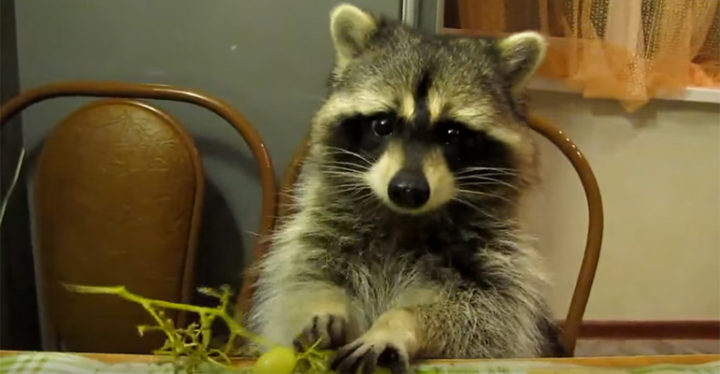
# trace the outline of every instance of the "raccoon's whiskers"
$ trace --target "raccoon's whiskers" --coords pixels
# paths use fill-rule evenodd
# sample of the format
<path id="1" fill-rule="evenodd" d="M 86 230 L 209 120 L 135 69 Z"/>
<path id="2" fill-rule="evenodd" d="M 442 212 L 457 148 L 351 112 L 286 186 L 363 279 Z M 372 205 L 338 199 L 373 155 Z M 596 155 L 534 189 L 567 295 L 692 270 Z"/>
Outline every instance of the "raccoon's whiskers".
<path id="1" fill-rule="evenodd" d="M 498 178 L 499 177 L 512 177 L 512 175 L 500 174 L 472 174 L 470 175 L 465 175 L 457 176 L 456 179 L 459 180 L 503 180 Z"/>
<path id="2" fill-rule="evenodd" d="M 331 166 L 329 167 L 336 166 L 347 167 L 359 170 L 365 170 L 369 169 L 370 165 L 360 165 L 356 163 L 344 161 L 329 161 L 324 163 L 325 166 Z"/>
<path id="3" fill-rule="evenodd" d="M 517 174 L 517 170 L 513 168 L 497 167 L 467 167 L 458 171 L 457 174 L 462 174 L 472 172 L 485 172 L 489 171 L 506 173 Z"/>
<path id="4" fill-rule="evenodd" d="M 369 167 L 364 166 L 351 163 L 337 162 L 324 163 L 321 169 L 322 174 L 343 175 L 337 173 L 344 173 L 345 176 L 350 177 L 355 179 L 362 178 L 363 173 L 367 171 Z"/>
<path id="5" fill-rule="evenodd" d="M 333 190 L 328 192 L 328 195 L 334 195 L 347 194 L 351 192 L 356 192 L 361 191 L 368 190 L 368 187 L 364 185 L 352 185 L 344 188 L 334 189 Z"/>
<path id="6" fill-rule="evenodd" d="M 476 174 L 464 175 L 456 176 L 456 180 L 476 180 L 474 179 L 483 180 L 501 180 L 496 177 L 511 177 L 514 175 L 504 174 L 488 173 L 485 173 L 481 174 Z"/>
<path id="7" fill-rule="evenodd" d="M 460 186 L 465 187 L 477 187 L 484 186 L 501 185 L 512 189 L 518 192 L 519 187 L 505 181 L 495 178 L 480 176 L 472 177 L 456 178 L 456 180 Z"/>
<path id="8" fill-rule="evenodd" d="M 463 199 L 456 197 L 451 200 L 458 202 L 471 208 L 473 208 L 473 210 L 479 211 L 483 210 L 481 208 Z"/>
<path id="9" fill-rule="evenodd" d="M 367 192 L 350 200 L 350 202 L 356 204 L 360 204 L 366 201 L 374 196 L 374 194 L 372 191 L 368 191 L 370 192 Z"/>
<path id="10" fill-rule="evenodd" d="M 369 165 L 372 165 L 372 162 L 365 157 L 355 152 L 350 151 L 342 148 L 330 146 L 325 147 L 329 152 L 327 153 L 334 154 L 345 154 L 353 156 L 365 162 Z"/>
<path id="11" fill-rule="evenodd" d="M 364 171 L 362 170 L 356 169 L 345 166 L 333 165 L 328 165 L 322 169 L 323 172 L 328 171 L 344 171 L 352 173 L 360 173 Z"/>
<path id="12" fill-rule="evenodd" d="M 457 197 L 451 199 L 470 208 L 474 211 L 488 218 L 495 220 L 497 220 L 497 218 L 486 210 L 464 199 Z"/>
<path id="13" fill-rule="evenodd" d="M 461 194 L 477 196 L 489 198 L 496 198 L 504 201 L 509 203 L 513 202 L 509 199 L 501 195 L 485 192 L 468 190 L 464 189 L 457 189 L 457 192 Z"/>
<path id="14" fill-rule="evenodd" d="M 344 171 L 335 171 L 329 170 L 322 173 L 328 177 L 333 177 L 336 179 L 345 179 L 349 181 L 354 181 L 358 183 L 363 180 L 363 176 L 361 173 Z"/>
<path id="15" fill-rule="evenodd" d="M 348 187 L 368 188 L 364 183 L 360 183 L 353 181 L 349 182 L 337 184 L 333 185 L 332 190 L 336 192 L 339 188 Z"/>
<path id="16" fill-rule="evenodd" d="M 362 204 L 363 205 L 369 202 L 373 202 L 377 203 L 377 199 L 371 199 L 375 196 L 372 191 L 368 191 L 359 195 L 348 195 L 344 193 L 331 193 L 327 195 L 330 197 L 336 196 L 341 194 L 344 198 L 333 201 L 330 204 L 338 207 L 344 210 L 349 208 L 353 209 L 357 209 L 357 206 Z"/>
<path id="17" fill-rule="evenodd" d="M 467 178 L 482 177 L 516 177 L 520 174 L 517 171 L 510 169 L 482 168 L 466 168 L 455 172 L 455 177 L 459 179 Z"/>

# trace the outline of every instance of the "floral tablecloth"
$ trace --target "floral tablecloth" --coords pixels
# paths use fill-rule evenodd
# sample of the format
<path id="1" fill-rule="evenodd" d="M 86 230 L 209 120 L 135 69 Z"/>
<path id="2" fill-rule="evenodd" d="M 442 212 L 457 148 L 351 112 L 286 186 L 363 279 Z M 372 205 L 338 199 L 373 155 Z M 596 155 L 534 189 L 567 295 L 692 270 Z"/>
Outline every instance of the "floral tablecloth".
<path id="1" fill-rule="evenodd" d="M 617 374 L 720 374 L 720 361 L 694 365 L 679 365 L 663 364 L 629 369 L 619 368 L 605 368 L 545 362 L 501 361 L 479 361 L 475 363 L 461 363 L 423 364 L 413 368 L 417 374 L 528 374 L 579 374 L 584 373 Z M 104 374 L 149 373 L 157 374 L 184 373 L 183 368 L 171 363 L 105 363 L 78 355 L 67 353 L 43 352 L 22 353 L 0 357 L 0 374 Z M 235 372 L 208 366 L 196 373 L 222 374 Z M 250 372 L 248 367 L 239 372 Z"/>

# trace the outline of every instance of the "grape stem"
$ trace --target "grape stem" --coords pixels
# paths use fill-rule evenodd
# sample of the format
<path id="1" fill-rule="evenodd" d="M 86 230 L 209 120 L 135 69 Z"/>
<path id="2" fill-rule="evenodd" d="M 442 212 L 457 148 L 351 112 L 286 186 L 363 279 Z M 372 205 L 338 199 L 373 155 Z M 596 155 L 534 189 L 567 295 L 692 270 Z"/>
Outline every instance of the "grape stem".
<path id="1" fill-rule="evenodd" d="M 172 324 L 172 320 L 163 320 L 158 314 L 156 308 L 193 312 L 199 315 L 202 329 L 209 330 L 214 318 L 220 318 L 227 325 L 230 331 L 230 336 L 222 352 L 227 356 L 232 349 L 235 339 L 239 336 L 245 337 L 254 342 L 270 348 L 279 346 L 247 330 L 227 313 L 227 307 L 230 297 L 230 288 L 224 288 L 222 294 L 206 289 L 199 290 L 204 294 L 221 299 L 220 305 L 214 308 L 191 305 L 143 297 L 127 290 L 125 286 L 98 286 L 72 285 L 68 284 L 64 286 L 71 291 L 86 294 L 94 294 L 115 295 L 127 300 L 141 305 L 153 318 L 157 323 L 159 328 L 165 332 L 172 346 L 177 346 L 176 336 L 172 332 L 174 328 L 165 325 Z M 208 345 L 210 341 L 210 334 L 202 333 L 203 345 Z"/>

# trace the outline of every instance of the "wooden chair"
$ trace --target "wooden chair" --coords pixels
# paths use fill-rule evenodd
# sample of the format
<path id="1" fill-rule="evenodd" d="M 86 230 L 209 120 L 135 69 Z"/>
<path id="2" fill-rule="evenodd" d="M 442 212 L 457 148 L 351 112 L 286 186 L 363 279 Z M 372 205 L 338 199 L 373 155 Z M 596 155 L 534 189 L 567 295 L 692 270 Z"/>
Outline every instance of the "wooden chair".
<path id="1" fill-rule="evenodd" d="M 132 291 L 152 297 L 188 303 L 195 292 L 194 274 L 196 241 L 200 225 L 203 195 L 203 171 L 193 141 L 176 120 L 161 110 L 134 99 L 154 99 L 184 102 L 206 108 L 225 119 L 245 140 L 256 159 L 263 189 L 260 236 L 267 235 L 272 229 L 276 200 L 276 187 L 271 159 L 259 135 L 241 115 L 224 102 L 205 94 L 173 86 L 107 82 L 69 82 L 49 85 L 27 91 L 3 104 L 0 110 L 0 125 L 33 104 L 56 97 L 81 96 L 114 98 L 95 101 L 73 112 L 48 135 L 36 165 L 34 203 L 40 285 L 44 292 L 45 314 L 49 323 L 49 346 L 54 349 L 131 353 L 148 353 L 162 344 L 162 339 L 139 339 L 133 325 L 151 322 L 141 308 L 118 299 L 73 294 L 62 288 L 62 283 L 77 283 L 95 285 L 127 285 Z"/>
<path id="2" fill-rule="evenodd" d="M 588 162 L 579 149 L 565 133 L 541 118 L 531 116 L 530 123 L 531 128 L 553 143 L 565 156 L 571 163 L 580 178 L 586 197 L 589 216 L 588 229 L 584 255 L 569 309 L 565 320 L 562 326 L 562 341 L 571 355 L 574 351 L 584 313 L 586 308 L 593 282 L 599 258 L 602 240 L 603 228 L 603 210 L 600 191 L 593 172 Z M 308 151 L 307 138 L 304 143 L 296 150 L 290 164 L 283 174 L 281 190 L 286 193 L 279 196 L 278 217 L 282 217 L 292 213 L 291 192 L 300 172 L 300 166 Z M 253 292 L 247 289 L 244 294 L 249 295 Z M 243 286 L 250 287 L 250 282 Z"/>

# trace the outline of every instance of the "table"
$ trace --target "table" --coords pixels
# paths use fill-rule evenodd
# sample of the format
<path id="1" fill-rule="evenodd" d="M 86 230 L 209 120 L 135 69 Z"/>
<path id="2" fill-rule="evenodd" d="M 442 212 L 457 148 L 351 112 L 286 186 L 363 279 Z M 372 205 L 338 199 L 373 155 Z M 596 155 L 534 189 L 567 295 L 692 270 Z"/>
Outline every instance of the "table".
<path id="1" fill-rule="evenodd" d="M 720 354 L 709 354 L 705 355 L 682 355 L 660 356 L 632 356 L 596 357 L 552 358 L 528 359 L 522 359 L 519 361 L 538 361 L 601 367 L 610 368 L 630 368 L 661 364 L 672 364 L 687 365 L 709 363 L 709 362 L 720 361 Z M 148 363 L 159 362 L 159 356 L 145 355 L 118 354 L 84 353 L 80 356 L 111 364 L 125 362 L 144 362 Z M 477 362 L 483 360 L 428 360 L 419 362 L 420 363 L 434 364 L 441 363 L 468 363 Z M 239 367 L 251 365 L 254 360 L 241 358 L 234 360 L 235 364 Z M 0 350 L 0 357 L 21 353 L 17 351 L 4 351 Z"/>

